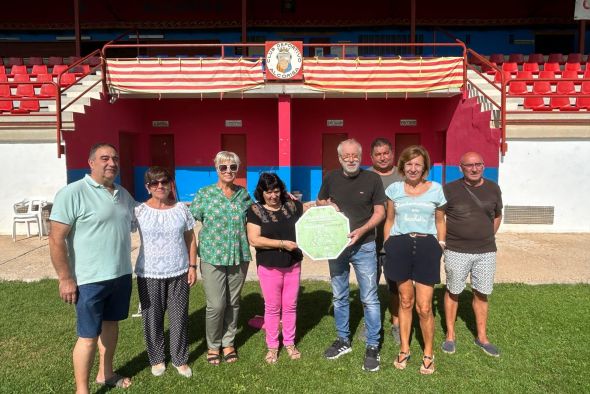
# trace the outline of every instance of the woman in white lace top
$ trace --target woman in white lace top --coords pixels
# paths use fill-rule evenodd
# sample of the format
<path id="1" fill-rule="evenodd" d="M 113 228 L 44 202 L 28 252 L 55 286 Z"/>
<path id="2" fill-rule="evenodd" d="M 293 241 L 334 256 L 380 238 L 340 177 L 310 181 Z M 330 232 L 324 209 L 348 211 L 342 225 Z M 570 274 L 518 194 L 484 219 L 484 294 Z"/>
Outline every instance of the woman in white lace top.
<path id="1" fill-rule="evenodd" d="M 165 371 L 164 326 L 164 314 L 168 309 L 170 340 L 170 352 L 172 363 L 183 377 L 192 377 L 192 372 L 188 364 L 188 315 L 189 289 L 196 282 L 196 246 L 193 228 L 196 223 L 184 203 L 176 202 L 171 192 L 174 177 L 163 167 L 150 167 L 146 172 L 144 179 L 150 198 L 135 209 L 141 240 L 141 246 L 135 269 L 142 312 L 145 339 L 152 375 L 161 376 Z"/>

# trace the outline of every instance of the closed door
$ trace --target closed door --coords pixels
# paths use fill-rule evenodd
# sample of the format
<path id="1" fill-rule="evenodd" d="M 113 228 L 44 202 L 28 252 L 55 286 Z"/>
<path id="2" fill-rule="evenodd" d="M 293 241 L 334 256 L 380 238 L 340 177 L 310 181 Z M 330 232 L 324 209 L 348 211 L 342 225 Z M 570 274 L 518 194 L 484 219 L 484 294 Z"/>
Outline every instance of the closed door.
<path id="1" fill-rule="evenodd" d="M 345 133 L 332 133 L 328 134 L 322 134 L 322 178 L 328 172 L 335 169 L 342 168 L 338 159 L 337 148 L 340 142 L 348 139 L 348 135 Z"/>
<path id="2" fill-rule="evenodd" d="M 406 148 L 412 145 L 420 145 L 420 133 L 395 133 L 395 144 L 394 148 L 395 152 L 395 157 L 396 163 L 398 161 L 402 151 Z"/>
<path id="3" fill-rule="evenodd" d="M 174 150 L 174 135 L 170 134 L 155 134 L 150 136 L 150 166 L 160 166 L 166 168 L 173 174 L 175 169 Z"/>
<path id="4" fill-rule="evenodd" d="M 222 134 L 222 139 L 221 144 L 222 150 L 236 153 L 240 159 L 240 164 L 238 172 L 236 175 L 236 179 L 234 183 L 241 186 L 246 187 L 247 183 L 247 155 L 246 134 Z"/>

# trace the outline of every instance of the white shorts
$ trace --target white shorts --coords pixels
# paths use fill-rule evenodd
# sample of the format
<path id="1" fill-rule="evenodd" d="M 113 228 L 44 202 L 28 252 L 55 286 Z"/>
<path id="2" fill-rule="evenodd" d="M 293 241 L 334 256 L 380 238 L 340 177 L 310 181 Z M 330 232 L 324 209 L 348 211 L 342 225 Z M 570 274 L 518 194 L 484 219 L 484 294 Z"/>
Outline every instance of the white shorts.
<path id="1" fill-rule="evenodd" d="M 493 287 L 496 264 L 496 252 L 492 252 L 476 254 L 463 253 L 445 250 L 444 255 L 447 289 L 452 294 L 458 295 L 464 290 L 466 281 L 469 274 L 471 274 L 471 280 L 472 288 L 476 290 L 481 294 L 488 295 L 492 293 Z"/>

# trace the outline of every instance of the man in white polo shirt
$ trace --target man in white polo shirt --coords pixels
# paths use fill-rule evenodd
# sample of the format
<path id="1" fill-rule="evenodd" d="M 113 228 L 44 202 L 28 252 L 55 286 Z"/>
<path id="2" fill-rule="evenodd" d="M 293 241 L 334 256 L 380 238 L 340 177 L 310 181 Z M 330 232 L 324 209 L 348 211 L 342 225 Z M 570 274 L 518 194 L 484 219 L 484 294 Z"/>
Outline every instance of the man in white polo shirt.
<path id="1" fill-rule="evenodd" d="M 134 200 L 125 189 L 113 183 L 119 171 L 119 156 L 115 147 L 106 143 L 98 143 L 91 148 L 88 162 L 91 170 L 90 175 L 63 188 L 56 195 L 51 215 L 51 231 L 49 242 L 51 259 L 58 276 L 60 296 L 64 302 L 76 305 L 78 338 L 73 351 L 73 364 L 77 393 L 88 393 L 89 372 L 93 364 L 97 345 L 99 350 L 99 366 L 96 382 L 109 386 L 127 388 L 132 381 L 113 372 L 113 362 L 118 336 L 118 321 L 125 319 L 128 315 L 131 288 L 130 233 L 134 224 L 133 216 Z"/>

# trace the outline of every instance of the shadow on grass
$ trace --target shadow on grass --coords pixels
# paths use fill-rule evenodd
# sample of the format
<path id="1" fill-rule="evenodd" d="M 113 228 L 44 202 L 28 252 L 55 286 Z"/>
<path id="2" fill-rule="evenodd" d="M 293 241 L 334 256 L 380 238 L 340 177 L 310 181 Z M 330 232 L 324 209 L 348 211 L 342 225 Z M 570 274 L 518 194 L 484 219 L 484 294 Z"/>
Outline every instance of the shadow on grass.
<path id="1" fill-rule="evenodd" d="M 462 320 L 466 328 L 471 332 L 474 337 L 477 337 L 477 330 L 474 312 L 473 313 L 472 302 L 473 294 L 471 288 L 466 288 L 459 296 L 459 304 L 458 306 L 455 332 L 457 332 L 457 321 Z M 440 315 L 440 322 L 443 333 L 446 335 L 447 331 L 446 322 L 446 316 L 444 308 L 444 301 L 445 287 L 435 288 L 434 301 L 434 305 L 433 309 L 436 314 L 436 310 Z"/>
<path id="2" fill-rule="evenodd" d="M 305 292 L 305 286 L 300 286 L 300 292 L 297 309 L 297 340 L 299 341 L 315 328 L 325 316 L 331 314 L 332 296 L 332 292 L 324 290 L 317 290 L 309 292 Z"/>

